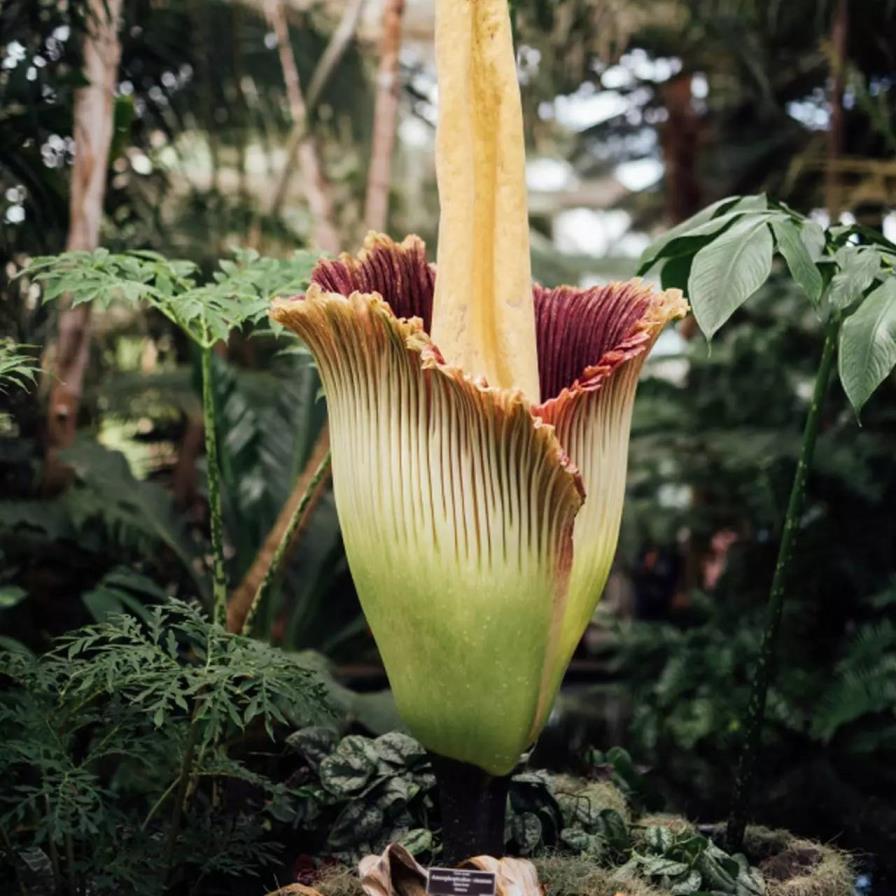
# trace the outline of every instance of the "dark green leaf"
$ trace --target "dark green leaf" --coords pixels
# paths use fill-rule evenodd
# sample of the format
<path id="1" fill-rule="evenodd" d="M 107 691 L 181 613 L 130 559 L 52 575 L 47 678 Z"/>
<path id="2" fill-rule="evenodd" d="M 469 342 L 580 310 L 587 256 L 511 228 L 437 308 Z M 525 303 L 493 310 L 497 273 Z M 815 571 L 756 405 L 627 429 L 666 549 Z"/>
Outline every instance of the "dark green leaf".
<path id="1" fill-rule="evenodd" d="M 371 806 L 360 800 L 356 800 L 348 804 L 339 815 L 331 828 L 328 840 L 328 847 L 335 851 L 342 850 L 374 839 L 382 829 L 384 821 L 383 814 L 377 807 Z"/>
<path id="2" fill-rule="evenodd" d="M 333 752 L 338 741 L 338 733 L 332 728 L 321 726 L 309 726 L 298 731 L 289 736 L 286 740 L 288 746 L 303 756 L 312 768 L 317 772 L 322 761 Z"/>
<path id="3" fill-rule="evenodd" d="M 667 260 L 663 265 L 660 274 L 661 289 L 680 289 L 686 293 L 694 258 L 693 254 L 684 254 Z"/>
<path id="4" fill-rule="evenodd" d="M 671 830 L 667 827 L 660 825 L 655 825 L 647 828 L 644 835 L 645 841 L 649 849 L 653 852 L 660 854 L 664 854 L 672 847 L 673 841 L 673 836 Z"/>
<path id="5" fill-rule="evenodd" d="M 420 828 L 416 828 L 409 831 L 399 838 L 398 842 L 407 849 L 410 854 L 414 856 L 418 856 L 424 853 L 432 851 L 433 845 L 433 834 L 428 830 Z"/>
<path id="6" fill-rule="evenodd" d="M 630 846 L 630 837 L 625 821 L 615 810 L 605 809 L 600 812 L 599 818 L 600 826 L 600 832 L 610 848 L 621 852 Z"/>
<path id="7" fill-rule="evenodd" d="M 397 767 L 411 766 L 426 759 L 426 751 L 415 739 L 403 733 L 392 731 L 377 737 L 373 742 L 374 748 L 381 759 Z"/>
<path id="8" fill-rule="evenodd" d="M 540 846 L 542 839 L 542 826 L 538 816 L 530 812 L 524 812 L 513 817 L 511 821 L 511 836 L 516 845 L 521 855 L 530 855 Z"/>
<path id="9" fill-rule="evenodd" d="M 377 767 L 377 754 L 369 740 L 359 735 L 351 735 L 342 739 L 334 752 L 321 761 L 319 771 L 321 782 L 328 791 L 338 796 L 350 796 L 358 794 L 365 786 L 373 775 Z"/>
<path id="10" fill-rule="evenodd" d="M 386 815 L 393 815 L 406 807 L 420 792 L 420 786 L 407 778 L 397 777 L 391 777 L 378 786 L 368 797 Z"/>

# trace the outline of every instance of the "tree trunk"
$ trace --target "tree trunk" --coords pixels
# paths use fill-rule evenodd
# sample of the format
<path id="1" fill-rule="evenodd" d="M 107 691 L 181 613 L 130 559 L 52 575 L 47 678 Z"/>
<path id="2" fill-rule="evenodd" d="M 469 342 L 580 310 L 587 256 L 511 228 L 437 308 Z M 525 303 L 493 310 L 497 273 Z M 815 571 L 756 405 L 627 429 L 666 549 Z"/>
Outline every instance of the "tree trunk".
<path id="1" fill-rule="evenodd" d="M 286 533 L 291 519 L 306 492 L 317 469 L 329 450 L 329 432 L 325 425 L 315 444 L 307 461 L 278 517 L 258 551 L 254 560 L 240 585 L 234 590 L 228 603 L 227 618 L 228 630 L 235 633 L 241 632 L 257 592 L 271 566 L 279 545 Z M 287 549 L 287 557 L 290 548 L 297 543 L 327 486 L 328 479 L 325 475 L 321 480 Z"/>
<path id="2" fill-rule="evenodd" d="M 665 187 L 666 213 L 670 224 L 675 225 L 689 218 L 699 210 L 702 204 L 702 193 L 698 176 L 698 164 L 702 130 L 700 118 L 693 106 L 692 74 L 684 73 L 671 79 L 661 87 L 661 95 L 669 117 L 660 132 L 665 168 Z M 695 318 L 692 314 L 679 324 L 679 333 L 687 340 L 692 339 L 697 331 Z"/>
<path id="3" fill-rule="evenodd" d="M 116 77 L 121 50 L 118 34 L 122 0 L 88 0 L 88 28 L 83 47 L 84 75 L 89 83 L 76 92 L 74 106 L 74 133 L 75 149 L 70 192 L 70 219 L 66 249 L 91 251 L 98 246 L 113 128 L 113 108 Z M 90 320 L 88 304 L 72 308 L 63 303 L 60 311 L 55 356 L 50 368 L 53 378 L 50 394 L 47 427 L 48 433 L 47 482 L 52 481 L 59 470 L 55 457 L 59 450 L 69 446 L 74 440 L 84 377 L 89 357 Z"/>
<path id="4" fill-rule="evenodd" d="M 387 223 L 392 161 L 400 96 L 399 67 L 404 0 L 386 0 L 383 16 L 376 100 L 374 111 L 374 125 L 364 218 L 368 230 L 383 231 Z"/>
<path id="5" fill-rule="evenodd" d="M 844 108 L 846 48 L 849 23 L 847 0 L 838 0 L 831 28 L 832 76 L 832 86 L 830 100 L 830 125 L 828 137 L 828 163 L 825 181 L 826 203 L 832 225 L 837 222 L 842 211 L 838 175 L 836 169 L 836 163 L 844 151 Z"/>
<path id="6" fill-rule="evenodd" d="M 305 191 L 313 221 L 313 237 L 317 245 L 327 252 L 337 252 L 340 247 L 338 232 L 334 224 L 333 207 L 330 188 L 323 170 L 316 144 L 308 128 L 308 112 L 302 91 L 301 82 L 290 39 L 286 12 L 282 0 L 270 0 L 266 5 L 266 13 L 274 32 L 294 129 L 299 134 L 297 142 L 297 157 L 305 184 Z M 282 196 L 277 195 L 274 200 L 275 206 L 282 200 Z"/>

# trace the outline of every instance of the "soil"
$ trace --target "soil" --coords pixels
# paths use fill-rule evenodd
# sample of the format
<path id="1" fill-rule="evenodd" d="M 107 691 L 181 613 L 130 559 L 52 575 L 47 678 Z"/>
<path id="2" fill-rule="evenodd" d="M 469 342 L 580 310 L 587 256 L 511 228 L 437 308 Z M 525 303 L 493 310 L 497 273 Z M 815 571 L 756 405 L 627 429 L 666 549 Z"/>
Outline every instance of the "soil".
<path id="1" fill-rule="evenodd" d="M 817 848 L 810 846 L 797 846 L 786 849 L 782 853 L 770 857 L 762 861 L 759 866 L 764 878 L 781 882 L 809 874 L 819 865 L 822 859 L 822 854 Z"/>

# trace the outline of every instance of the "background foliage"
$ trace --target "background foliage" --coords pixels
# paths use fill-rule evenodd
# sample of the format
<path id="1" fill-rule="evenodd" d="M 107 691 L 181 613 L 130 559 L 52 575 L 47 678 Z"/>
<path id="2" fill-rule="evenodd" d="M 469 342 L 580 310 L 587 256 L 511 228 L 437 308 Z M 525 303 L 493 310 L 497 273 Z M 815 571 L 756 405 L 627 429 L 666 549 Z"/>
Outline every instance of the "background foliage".
<path id="1" fill-rule="evenodd" d="M 300 346 L 277 339 L 262 322 L 265 285 L 298 291 L 311 264 L 312 221 L 300 177 L 294 177 L 279 211 L 271 206 L 292 122 L 276 50 L 262 4 L 208 0 L 127 3 L 101 254 L 91 261 L 98 299 L 77 440 L 63 457 L 71 472 L 64 490 L 43 489 L 47 383 L 37 384 L 42 352 L 56 334 L 59 294 L 76 284 L 17 276 L 31 260 L 63 249 L 67 229 L 73 93 L 80 83 L 83 3 L 9 1 L 0 7 L 0 335 L 0 634 L 4 648 L 3 711 L 12 735 L 3 755 L 6 824 L 22 874 L 90 877 L 96 887 L 153 886 L 142 871 L 165 856 L 172 806 L 149 813 L 180 772 L 196 695 L 221 682 L 221 698 L 197 735 L 200 751 L 170 865 L 174 882 L 198 876 L 206 892 L 233 892 L 231 874 L 289 878 L 297 819 L 316 803 L 289 783 L 301 756 L 285 743 L 294 720 L 281 699 L 303 679 L 293 653 L 321 672 L 340 714 L 339 733 L 382 735 L 396 725 L 385 682 L 348 576 L 332 497 L 326 490 L 247 641 L 211 627 L 192 603 L 212 604 L 199 344 L 219 335 L 212 375 L 229 582 L 247 573 L 326 423 L 317 374 Z M 824 225 L 832 196 L 846 224 L 894 231 L 896 130 L 893 0 L 855 0 L 849 4 L 842 145 L 832 194 L 828 159 L 835 2 L 520 0 L 514 4 L 530 159 L 553 162 L 558 182 L 532 182 L 535 273 L 547 283 L 631 276 L 649 239 L 724 195 L 768 193 Z M 723 814 L 789 486 L 819 350 L 820 321 L 788 270 L 779 257 L 760 293 L 718 332 L 711 350 L 688 329 L 661 344 L 636 403 L 626 513 L 612 594 L 573 664 L 567 688 L 534 761 L 563 768 L 590 769 L 589 747 L 623 743 L 668 807 L 710 819 Z M 890 860 L 896 749 L 894 389 L 890 376 L 862 410 L 861 429 L 839 385 L 825 407 L 772 700 L 759 816 Z M 346 249 L 358 243 L 371 136 L 379 9 L 373 1 L 310 117 Z M 390 232 L 418 231 L 434 245 L 437 211 L 431 154 L 434 102 L 427 11 L 410 2 L 400 71 L 401 115 L 390 208 Z M 341 18 L 343 3 L 288 4 L 291 47 L 306 87 Z M 282 663 L 270 706 L 241 676 Z M 146 683 L 135 692 L 124 673 L 131 656 L 143 658 Z M 214 308 L 205 289 L 231 279 Z M 330 793 L 322 810 L 336 816 L 345 806 Z M 665 266 L 658 276 L 687 279 L 688 272 Z M 420 769 L 394 776 L 420 787 Z M 626 174 L 655 170 L 636 187 Z M 303 270 L 282 278 L 290 259 Z"/>

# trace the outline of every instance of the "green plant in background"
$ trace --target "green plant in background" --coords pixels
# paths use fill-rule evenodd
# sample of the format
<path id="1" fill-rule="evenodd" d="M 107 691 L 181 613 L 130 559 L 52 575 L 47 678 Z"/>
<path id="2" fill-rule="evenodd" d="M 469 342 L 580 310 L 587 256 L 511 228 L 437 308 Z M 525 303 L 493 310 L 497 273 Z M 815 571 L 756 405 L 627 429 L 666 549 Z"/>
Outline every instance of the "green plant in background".
<path id="1" fill-rule="evenodd" d="M 857 414 L 896 364 L 896 247 L 877 232 L 861 226 L 838 226 L 826 230 L 783 204 L 758 196 L 725 198 L 673 229 L 646 251 L 640 266 L 643 274 L 660 262 L 662 285 L 686 287 L 699 326 L 709 339 L 771 276 L 775 252 L 783 258 L 790 273 L 824 321 L 824 340 L 783 528 L 769 599 L 767 624 L 755 675 L 728 832 L 728 843 L 735 848 L 742 842 L 770 683 L 773 677 L 777 641 L 797 533 L 801 523 L 808 472 L 812 464 L 824 400 L 837 362 L 840 381 Z"/>
<path id="2" fill-rule="evenodd" d="M 92 301 L 106 307 L 114 301 L 144 302 L 172 321 L 199 349 L 201 361 L 201 385 L 212 551 L 212 598 L 215 620 L 220 623 L 226 618 L 227 595 L 217 411 L 213 380 L 213 349 L 216 343 L 226 340 L 233 331 L 265 319 L 272 298 L 297 292 L 305 285 L 316 256 L 308 252 L 298 252 L 289 260 L 263 258 L 251 250 L 238 251 L 234 259 L 222 261 L 209 283 L 197 283 L 197 266 L 187 261 L 169 261 L 156 253 L 136 251 L 117 255 L 100 248 L 94 252 L 70 252 L 59 256 L 36 257 L 23 272 L 41 284 L 45 302 L 67 294 L 73 305 Z"/>
<path id="3" fill-rule="evenodd" d="M 227 596 L 212 348 L 233 331 L 264 316 L 272 297 L 301 289 L 313 259 L 306 253 L 281 262 L 240 252 L 206 284 L 196 283 L 194 266 L 142 252 L 114 256 L 103 250 L 35 259 L 27 274 L 42 284 L 46 301 L 66 293 L 73 303 L 147 303 L 175 323 L 200 350 L 212 550 L 211 623 L 194 607 L 171 602 L 149 611 L 142 601 L 163 599 L 165 592 L 145 577 L 126 570 L 112 570 L 82 599 L 95 618 L 110 620 L 66 636 L 47 656 L 33 660 L 23 648 L 6 655 L 3 673 L 14 683 L 4 707 L 13 738 L 3 756 L 6 774 L 18 781 L 6 818 L 6 848 L 45 849 L 54 886 L 72 894 L 134 883 L 144 861 L 157 870 L 136 885 L 135 892 L 161 892 L 192 865 L 200 881 L 211 875 L 253 872 L 273 859 L 257 814 L 276 800 L 276 787 L 230 755 L 234 740 L 259 718 L 271 738 L 274 724 L 319 719 L 324 712 L 326 687 L 306 663 L 224 630 Z M 94 445 L 82 444 L 67 452 L 77 483 L 59 499 L 73 501 L 87 520 L 95 516 L 78 493 L 78 483 L 95 470 L 100 478 L 85 494 L 103 503 L 102 518 L 139 531 L 150 529 L 189 567 L 195 558 L 166 534 L 177 530 L 149 483 L 128 489 L 125 460 Z M 265 795 L 252 813 L 221 815 L 221 781 L 239 779 Z M 85 451 L 103 453 L 105 462 L 78 468 Z M 138 828 L 134 825 L 135 800 L 146 814 Z M 28 779 L 31 767 L 37 771 L 38 785 Z M 145 837 L 153 838 L 154 849 L 145 848 Z"/>
<path id="4" fill-rule="evenodd" d="M 32 356 L 24 352 L 22 346 L 18 346 L 11 339 L 1 339 L 0 344 L 0 392 L 4 392 L 13 387 L 25 389 L 35 384 L 39 368 Z"/>
<path id="5" fill-rule="evenodd" d="M 257 641 L 230 634 L 190 605 L 173 602 L 137 615 L 118 615 L 60 638 L 51 651 L 37 658 L 22 650 L 0 653 L 0 672 L 8 684 L 0 698 L 0 722 L 5 734 L 0 769 L 6 783 L 0 803 L 0 828 L 21 877 L 72 895 L 89 892 L 157 894 L 186 875 L 196 883 L 235 875 L 255 875 L 277 859 L 268 832 L 284 787 L 257 773 L 235 747 L 253 728 L 273 738 L 275 727 L 326 718 L 326 689 L 304 664 Z M 228 807 L 231 792 L 241 793 L 238 810 Z"/>

